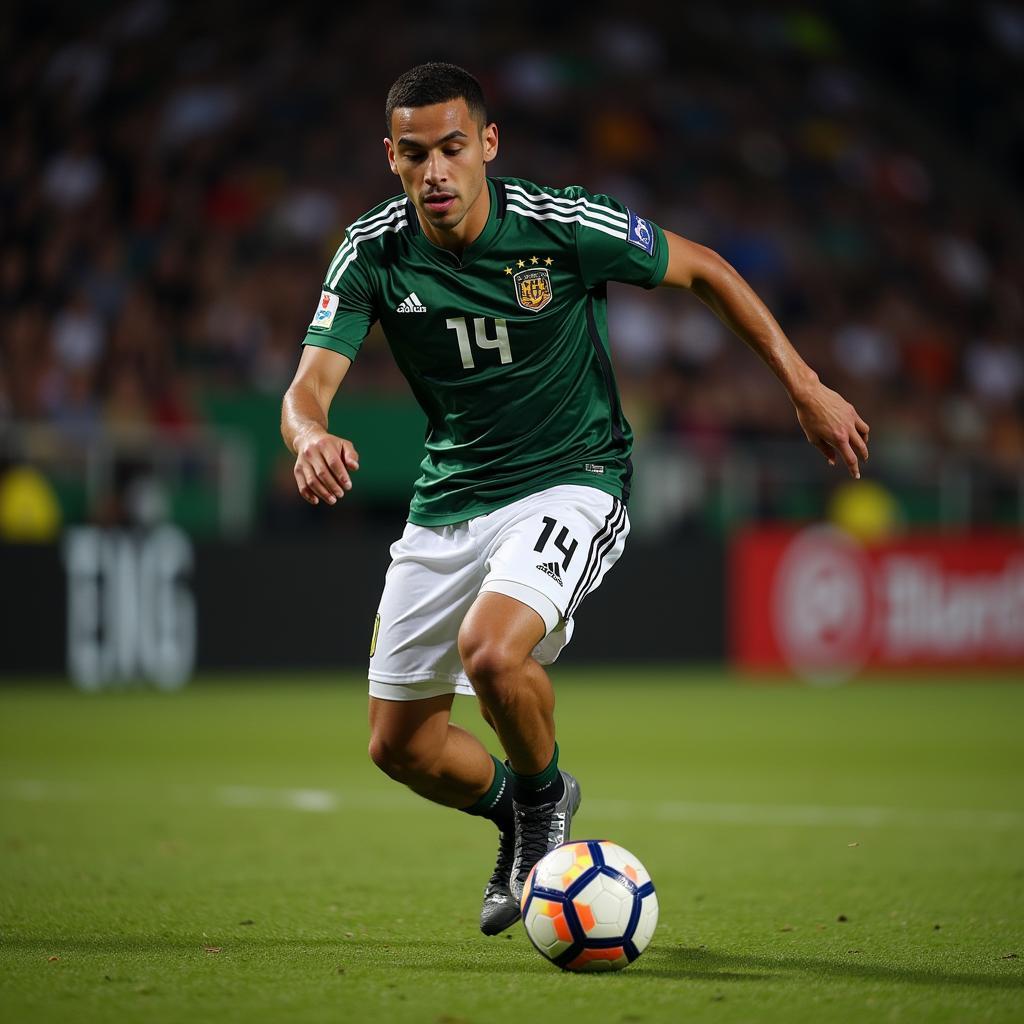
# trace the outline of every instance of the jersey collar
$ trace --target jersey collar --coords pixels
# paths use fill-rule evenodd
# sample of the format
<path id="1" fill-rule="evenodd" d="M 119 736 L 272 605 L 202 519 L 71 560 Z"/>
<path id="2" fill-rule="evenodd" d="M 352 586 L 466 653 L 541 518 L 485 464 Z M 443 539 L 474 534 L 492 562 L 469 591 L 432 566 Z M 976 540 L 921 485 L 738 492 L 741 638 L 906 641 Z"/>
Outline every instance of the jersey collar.
<path id="1" fill-rule="evenodd" d="M 426 237 L 421 229 L 418 216 L 410 199 L 406 203 L 406 217 L 412 242 L 423 252 L 447 267 L 463 268 L 469 265 L 479 258 L 492 244 L 504 217 L 505 209 L 505 190 L 503 181 L 486 178 L 486 184 L 489 191 L 490 205 L 488 217 L 483 229 L 476 239 L 459 256 L 434 244 Z"/>

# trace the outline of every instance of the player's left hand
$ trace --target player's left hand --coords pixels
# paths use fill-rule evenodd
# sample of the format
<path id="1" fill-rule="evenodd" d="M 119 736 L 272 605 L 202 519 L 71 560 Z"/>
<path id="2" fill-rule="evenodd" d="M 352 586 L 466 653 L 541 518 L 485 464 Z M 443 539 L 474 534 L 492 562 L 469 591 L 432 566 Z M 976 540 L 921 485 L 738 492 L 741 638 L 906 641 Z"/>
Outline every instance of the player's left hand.
<path id="1" fill-rule="evenodd" d="M 819 449 L 831 465 L 837 465 L 837 458 L 841 457 L 853 479 L 860 479 L 860 460 L 868 461 L 868 448 L 869 426 L 859 415 L 854 407 L 835 391 L 818 382 L 805 393 L 793 398 L 798 420 L 809 442 Z"/>

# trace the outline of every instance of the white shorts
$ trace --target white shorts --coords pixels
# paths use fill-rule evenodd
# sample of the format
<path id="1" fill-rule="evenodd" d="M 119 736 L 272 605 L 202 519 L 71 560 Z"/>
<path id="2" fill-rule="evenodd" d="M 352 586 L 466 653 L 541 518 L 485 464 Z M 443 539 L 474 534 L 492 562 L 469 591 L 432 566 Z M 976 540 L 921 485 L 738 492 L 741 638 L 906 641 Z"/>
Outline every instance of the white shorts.
<path id="1" fill-rule="evenodd" d="M 551 664 L 572 636 L 574 615 L 583 599 L 597 588 L 622 553 L 630 526 L 624 503 L 599 489 L 576 485 L 559 485 L 526 497 L 490 513 L 456 524 L 431 528 L 408 523 L 400 540 L 394 543 L 374 629 L 369 672 L 370 696 L 391 700 L 423 699 L 448 693 L 474 694 L 456 646 L 460 625 L 479 593 L 489 591 L 512 597 L 536 611 L 545 623 L 545 634 L 532 653 L 541 664 Z"/>

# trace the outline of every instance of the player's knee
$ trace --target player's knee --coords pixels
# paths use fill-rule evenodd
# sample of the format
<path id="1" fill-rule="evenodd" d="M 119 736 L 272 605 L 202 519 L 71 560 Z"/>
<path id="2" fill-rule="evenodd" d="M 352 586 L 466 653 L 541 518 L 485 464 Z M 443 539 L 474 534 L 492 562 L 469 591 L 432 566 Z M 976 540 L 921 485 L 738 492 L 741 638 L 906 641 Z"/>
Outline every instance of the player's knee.
<path id="1" fill-rule="evenodd" d="M 460 652 L 465 670 L 478 693 L 500 698 L 501 694 L 513 684 L 517 675 L 522 670 L 522 658 L 508 645 L 499 640 L 488 638 L 480 638 L 471 635 L 460 635 Z"/>
<path id="2" fill-rule="evenodd" d="M 429 776 L 433 766 L 437 760 L 436 753 L 428 749 L 423 744 L 398 744 L 379 734 L 375 734 L 370 738 L 369 749 L 370 759 L 386 774 L 397 781 L 407 783 Z"/>

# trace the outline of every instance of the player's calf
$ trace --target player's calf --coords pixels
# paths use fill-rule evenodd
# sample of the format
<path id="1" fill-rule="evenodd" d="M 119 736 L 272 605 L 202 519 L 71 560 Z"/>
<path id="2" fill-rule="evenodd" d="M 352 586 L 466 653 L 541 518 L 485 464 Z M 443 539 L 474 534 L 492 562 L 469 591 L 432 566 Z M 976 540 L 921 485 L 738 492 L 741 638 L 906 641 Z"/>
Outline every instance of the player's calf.
<path id="1" fill-rule="evenodd" d="M 480 658 L 466 658 L 466 668 L 487 719 L 496 732 L 513 768 L 518 771 L 532 773 L 544 769 L 553 748 L 555 737 L 553 689 L 545 671 L 533 658 L 527 656 L 520 659 L 510 659 L 500 672 L 480 669 Z"/>
<path id="2" fill-rule="evenodd" d="M 421 700 L 393 701 L 371 698 L 369 754 L 374 763 L 390 777 L 407 786 L 419 795 L 445 806 L 465 808 L 481 797 L 487 790 L 494 773 L 492 758 L 476 738 L 448 721 L 453 696 L 449 695 Z"/>

